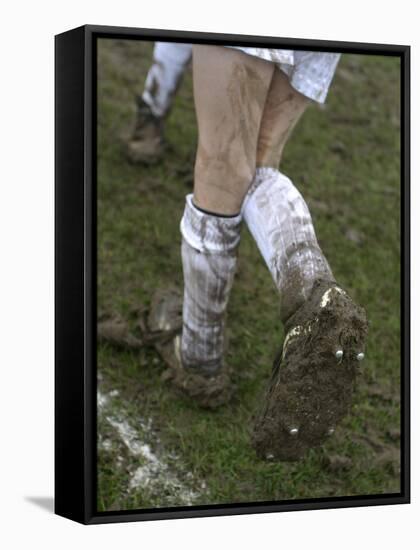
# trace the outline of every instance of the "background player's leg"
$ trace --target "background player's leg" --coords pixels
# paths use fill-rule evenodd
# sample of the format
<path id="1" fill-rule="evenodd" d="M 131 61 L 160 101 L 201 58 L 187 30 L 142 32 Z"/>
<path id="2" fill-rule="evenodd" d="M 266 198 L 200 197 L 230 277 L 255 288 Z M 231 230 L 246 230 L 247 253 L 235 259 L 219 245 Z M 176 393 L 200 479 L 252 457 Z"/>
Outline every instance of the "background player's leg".
<path id="1" fill-rule="evenodd" d="M 130 161 L 136 163 L 148 163 L 157 162 L 164 152 L 164 120 L 168 115 L 172 106 L 174 98 L 192 54 L 192 46 L 188 44 L 164 43 L 157 42 L 154 47 L 153 62 L 148 72 L 143 93 L 136 98 L 136 118 L 133 129 L 126 146 L 127 155 Z"/>
<path id="2" fill-rule="evenodd" d="M 159 117 L 164 117 L 169 113 L 173 100 L 175 94 L 179 86 L 186 68 L 191 58 L 192 52 L 192 48 L 191 44 L 183 44 L 156 42 L 153 55 L 153 63 L 148 72 L 145 83 L 145 88 L 141 98 L 149 107 L 154 116 Z"/>

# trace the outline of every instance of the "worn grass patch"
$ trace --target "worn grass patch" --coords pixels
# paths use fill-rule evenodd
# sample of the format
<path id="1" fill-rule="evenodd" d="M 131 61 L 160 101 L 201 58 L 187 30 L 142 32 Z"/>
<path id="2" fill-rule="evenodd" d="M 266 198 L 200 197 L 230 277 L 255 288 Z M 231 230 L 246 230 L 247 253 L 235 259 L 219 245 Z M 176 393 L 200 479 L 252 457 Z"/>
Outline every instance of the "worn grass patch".
<path id="1" fill-rule="evenodd" d="M 230 345 L 227 360 L 233 365 L 238 392 L 232 403 L 214 412 L 206 412 L 176 394 L 160 378 L 164 368 L 158 356 L 150 348 L 131 353 L 100 344 L 98 351 L 99 400 L 98 419 L 98 506 L 100 511 L 194 504 L 208 504 L 392 493 L 399 492 L 400 360 L 400 145 L 399 59 L 388 57 L 343 55 L 325 108 L 311 107 L 299 125 L 287 147 L 282 170 L 291 176 L 310 206 L 320 243 L 339 282 L 366 308 L 370 322 L 368 347 L 352 412 L 324 447 L 311 452 L 303 462 L 270 464 L 257 459 L 249 443 L 249 429 L 270 372 L 272 360 L 283 338 L 275 289 L 268 272 L 250 235 L 244 229 L 240 250 L 239 267 L 229 306 Z M 120 314 L 127 319 L 136 308 L 146 307 L 157 285 L 182 284 L 179 223 L 183 210 L 185 194 L 191 191 L 193 163 L 197 135 L 190 74 L 188 70 L 167 123 L 167 136 L 170 147 L 163 163 L 150 167 L 135 167 L 126 162 L 119 142 L 134 114 L 133 96 L 142 89 L 152 50 L 152 43 L 100 40 L 98 83 L 98 314 Z"/>

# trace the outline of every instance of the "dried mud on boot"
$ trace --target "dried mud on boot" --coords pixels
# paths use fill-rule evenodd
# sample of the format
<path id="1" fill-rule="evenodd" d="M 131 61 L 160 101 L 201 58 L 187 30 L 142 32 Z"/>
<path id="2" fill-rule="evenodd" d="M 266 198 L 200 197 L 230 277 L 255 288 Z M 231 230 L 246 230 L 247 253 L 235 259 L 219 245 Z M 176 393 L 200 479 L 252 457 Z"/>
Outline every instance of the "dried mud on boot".
<path id="1" fill-rule="evenodd" d="M 234 389 L 230 379 L 229 368 L 225 365 L 213 376 L 204 375 L 199 372 L 199 368 L 183 368 L 181 357 L 182 303 L 182 295 L 178 288 L 172 287 L 167 289 L 157 291 L 153 297 L 147 322 L 151 337 L 155 334 L 162 334 L 161 338 L 155 338 L 154 347 L 168 367 L 161 378 L 165 381 L 170 381 L 177 390 L 193 399 L 203 408 L 214 409 L 226 403 L 231 399 Z"/>
<path id="2" fill-rule="evenodd" d="M 125 155 L 128 161 L 133 164 L 138 164 L 151 165 L 155 164 L 162 159 L 166 149 L 165 145 L 161 138 L 157 136 L 149 136 L 142 139 L 123 138 L 123 146 Z"/>
<path id="3" fill-rule="evenodd" d="M 286 336 L 282 347 L 274 362 L 272 374 L 262 410 L 256 420 L 252 436 L 252 442 L 259 458 L 275 460 L 297 460 L 303 457 L 308 450 L 321 444 L 333 433 L 338 422 L 349 412 L 357 371 L 363 357 L 368 325 L 364 309 L 353 302 L 346 292 L 333 282 L 317 280 L 309 298 L 285 325 Z"/>
<path id="4" fill-rule="evenodd" d="M 165 153 L 166 146 L 163 129 L 163 119 L 154 116 L 147 105 L 141 99 L 138 105 L 138 109 L 133 126 L 125 131 L 121 138 L 122 143 L 125 154 L 128 161 L 133 164 L 137 164 L 152 165 L 159 161 Z"/>

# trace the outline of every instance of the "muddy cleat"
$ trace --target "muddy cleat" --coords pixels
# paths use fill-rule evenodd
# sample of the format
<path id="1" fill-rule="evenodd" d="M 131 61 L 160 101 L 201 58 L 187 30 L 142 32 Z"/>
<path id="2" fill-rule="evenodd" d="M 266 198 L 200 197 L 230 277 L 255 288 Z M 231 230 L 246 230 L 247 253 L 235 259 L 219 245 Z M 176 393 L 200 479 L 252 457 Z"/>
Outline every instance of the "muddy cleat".
<path id="1" fill-rule="evenodd" d="M 152 164 L 158 161 L 163 155 L 165 148 L 163 133 L 163 118 L 154 115 L 147 104 L 143 100 L 140 95 L 136 97 L 137 112 L 133 130 L 130 135 L 125 141 L 126 154 L 129 161 L 135 164 Z"/>
<path id="2" fill-rule="evenodd" d="M 343 350 L 337 350 L 335 354 L 335 355 L 339 362 L 341 362 L 341 361 L 343 357 Z"/>
<path id="3" fill-rule="evenodd" d="M 182 314 L 182 294 L 176 287 L 161 291 L 157 291 L 153 298 L 148 319 L 148 328 L 152 334 L 160 335 L 153 344 L 168 368 L 163 375 L 163 379 L 171 381 L 174 386 L 183 393 L 194 399 L 198 404 L 204 408 L 214 409 L 228 402 L 233 394 L 234 388 L 230 380 L 229 370 L 225 365 L 216 373 L 206 373 L 199 367 L 186 369 L 182 364 L 181 349 Z"/>
<path id="4" fill-rule="evenodd" d="M 355 304 L 345 291 L 330 281 L 316 280 L 308 299 L 288 321 L 285 326 L 286 334 L 283 346 L 274 362 L 272 374 L 262 410 L 255 423 L 252 438 L 253 445 L 261 459 L 272 453 L 275 460 L 297 460 L 303 457 L 309 449 L 320 445 L 333 433 L 332 429 L 349 411 L 358 365 L 358 357 L 364 347 L 367 334 L 367 321 L 364 309 Z M 291 437 L 290 425 L 299 426 L 298 435 Z M 337 362 L 336 350 L 343 350 L 343 356 Z"/>

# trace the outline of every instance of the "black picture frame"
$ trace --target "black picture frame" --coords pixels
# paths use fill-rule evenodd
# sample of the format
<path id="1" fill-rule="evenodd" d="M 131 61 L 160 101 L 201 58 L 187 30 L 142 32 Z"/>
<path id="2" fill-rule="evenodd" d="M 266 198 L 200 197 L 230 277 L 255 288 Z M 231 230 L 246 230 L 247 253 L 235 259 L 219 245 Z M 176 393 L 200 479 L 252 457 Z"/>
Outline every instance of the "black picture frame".
<path id="1" fill-rule="evenodd" d="M 84 524 L 259 513 L 410 503 L 410 213 L 410 47 L 405 45 L 372 44 L 178 31 L 86 25 L 55 36 L 55 287 L 55 513 Z M 98 38 L 119 38 L 213 44 L 248 45 L 279 48 L 308 49 L 400 56 L 401 63 L 401 255 L 401 493 L 389 494 L 226 505 L 215 505 L 105 512 L 98 512 L 96 505 L 96 234 L 96 66 L 97 42 Z"/>

